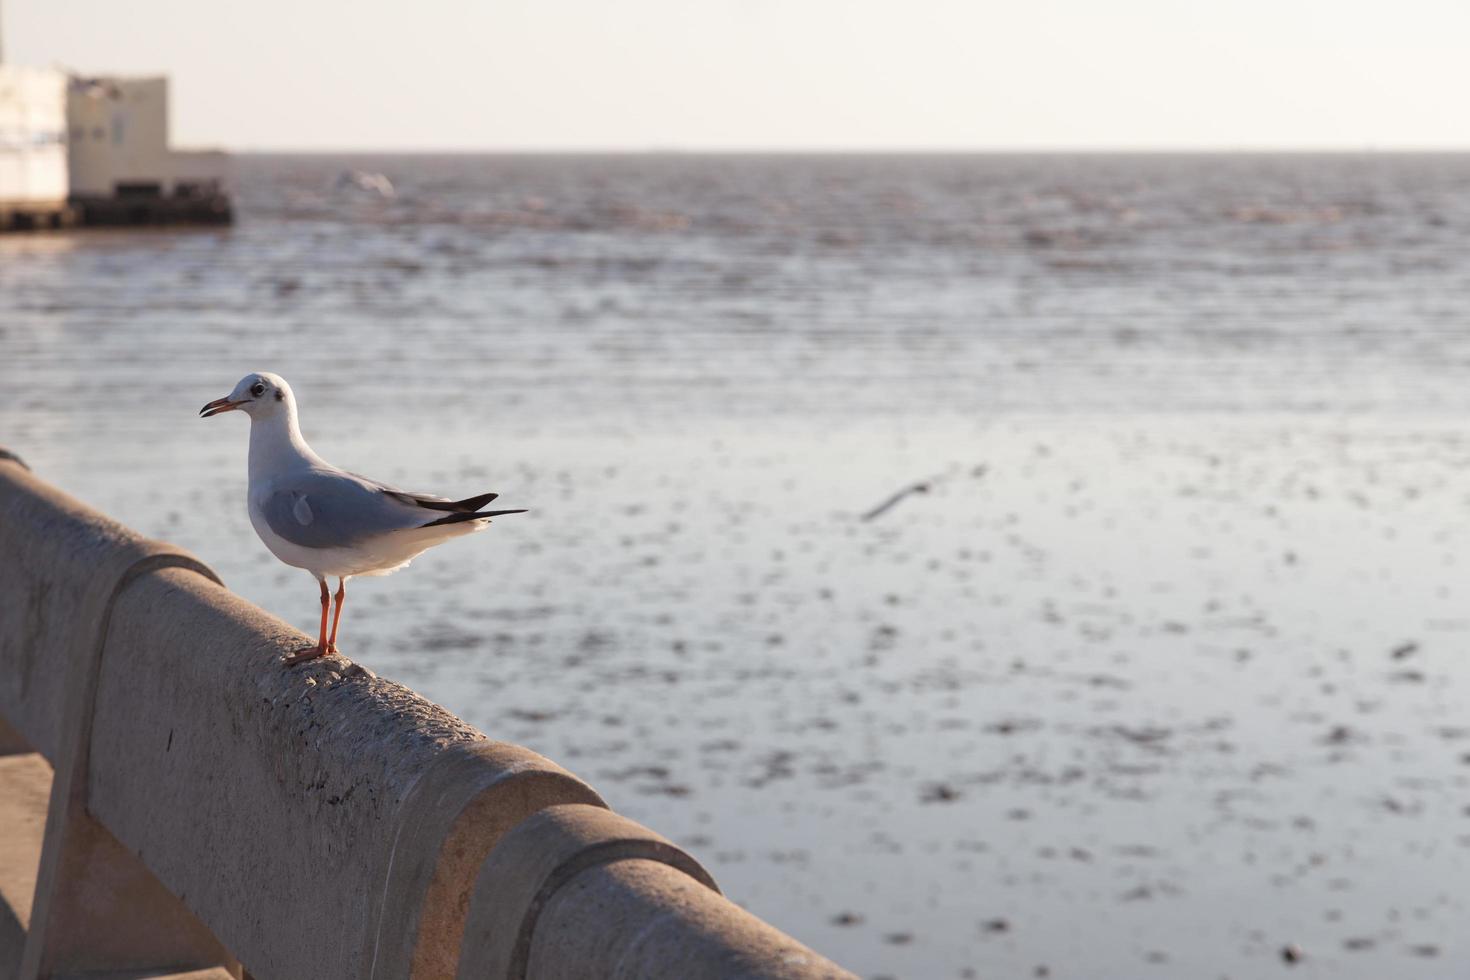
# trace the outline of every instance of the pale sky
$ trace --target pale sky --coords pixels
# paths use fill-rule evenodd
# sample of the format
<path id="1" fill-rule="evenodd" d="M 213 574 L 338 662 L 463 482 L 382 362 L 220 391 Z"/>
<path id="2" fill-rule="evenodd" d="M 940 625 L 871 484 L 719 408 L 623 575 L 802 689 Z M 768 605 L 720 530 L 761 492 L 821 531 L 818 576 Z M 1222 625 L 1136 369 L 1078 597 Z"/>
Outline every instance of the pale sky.
<path id="1" fill-rule="evenodd" d="M 174 142 L 242 149 L 799 149 L 1323 149 L 1470 148 L 1470 0 L 645 0 L 1 0 L 7 61 L 91 71 L 171 75 Z"/>

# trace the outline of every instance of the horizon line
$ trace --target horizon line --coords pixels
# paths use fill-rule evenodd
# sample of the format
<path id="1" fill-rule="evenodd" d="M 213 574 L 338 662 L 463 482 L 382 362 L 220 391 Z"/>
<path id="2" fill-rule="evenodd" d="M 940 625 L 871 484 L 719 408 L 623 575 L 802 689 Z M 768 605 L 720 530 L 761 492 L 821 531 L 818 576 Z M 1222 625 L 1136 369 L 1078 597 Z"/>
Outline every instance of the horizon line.
<path id="1" fill-rule="evenodd" d="M 1470 155 L 1470 145 L 1318 146 L 1145 146 L 1087 147 L 1054 146 L 976 147 L 915 146 L 911 147 L 743 147 L 739 146 L 675 147 L 581 146 L 511 147 L 448 146 L 444 147 L 309 147 L 273 146 L 221 147 L 182 142 L 176 148 L 188 149 L 215 148 L 239 155 L 525 155 L 694 156 L 705 155 L 752 156 L 905 156 L 1134 155 L 1176 156 L 1201 155 Z"/>

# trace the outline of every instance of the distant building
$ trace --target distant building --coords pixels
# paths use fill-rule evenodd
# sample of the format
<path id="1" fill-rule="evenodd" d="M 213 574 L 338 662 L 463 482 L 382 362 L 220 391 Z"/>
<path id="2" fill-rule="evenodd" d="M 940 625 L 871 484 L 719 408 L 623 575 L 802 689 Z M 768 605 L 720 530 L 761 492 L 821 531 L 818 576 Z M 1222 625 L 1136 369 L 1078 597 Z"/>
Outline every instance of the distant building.
<path id="1" fill-rule="evenodd" d="M 69 139 L 70 194 L 74 198 L 202 197 L 222 193 L 228 172 L 228 156 L 221 152 L 182 152 L 171 150 L 168 140 L 168 79 L 163 77 L 72 77 L 67 91 L 66 110 Z"/>
<path id="2" fill-rule="evenodd" d="M 184 152 L 172 150 L 168 142 L 168 82 L 166 78 L 69 77 L 61 71 L 0 65 L 0 230 L 63 227 L 78 223 L 92 225 L 201 223 L 218 224 L 232 221 L 232 208 L 225 192 L 230 158 L 222 151 Z"/>
<path id="3" fill-rule="evenodd" d="M 0 226 L 8 214 L 54 213 L 64 207 L 69 193 L 67 158 L 67 82 L 64 74 L 53 70 L 0 65 Z"/>

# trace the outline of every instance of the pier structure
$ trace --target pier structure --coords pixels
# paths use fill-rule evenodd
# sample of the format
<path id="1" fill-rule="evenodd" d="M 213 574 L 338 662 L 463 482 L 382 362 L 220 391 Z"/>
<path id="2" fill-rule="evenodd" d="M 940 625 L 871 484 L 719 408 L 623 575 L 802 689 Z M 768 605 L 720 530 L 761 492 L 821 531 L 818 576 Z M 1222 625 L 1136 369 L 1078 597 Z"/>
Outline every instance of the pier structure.
<path id="1" fill-rule="evenodd" d="M 0 56 L 0 232 L 112 225 L 228 224 L 234 219 L 228 188 L 229 155 L 219 151 L 180 151 L 169 146 L 168 81 L 165 77 L 78 76 L 53 69 L 7 65 Z"/>
<path id="2" fill-rule="evenodd" d="M 77 221 L 77 211 L 69 202 L 66 111 L 66 77 L 60 72 L 47 69 L 0 65 L 0 230 L 67 227 Z"/>
<path id="3" fill-rule="evenodd" d="M 585 780 L 526 748 L 493 740 L 414 692 L 332 655 L 288 669 L 282 659 L 310 639 L 230 592 L 205 564 L 170 545 L 143 538 L 49 485 L 0 449 L 0 980 L 121 977 L 186 980 L 570 980 L 849 979 L 851 974 L 725 899 L 699 861 L 665 838 L 613 812 Z"/>
<path id="4" fill-rule="evenodd" d="M 80 210 L 80 222 L 87 225 L 222 224 L 231 221 L 231 206 L 225 191 L 229 156 L 219 151 L 178 151 L 169 144 L 168 106 L 169 86 L 166 77 L 72 77 L 68 81 L 66 106 L 69 201 Z"/>

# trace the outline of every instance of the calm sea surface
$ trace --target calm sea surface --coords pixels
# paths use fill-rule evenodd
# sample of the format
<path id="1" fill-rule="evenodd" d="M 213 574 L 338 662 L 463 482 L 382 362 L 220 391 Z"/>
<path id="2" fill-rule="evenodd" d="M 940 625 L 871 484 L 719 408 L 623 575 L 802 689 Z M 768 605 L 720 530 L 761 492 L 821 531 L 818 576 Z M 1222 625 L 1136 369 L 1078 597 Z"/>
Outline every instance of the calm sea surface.
<path id="1" fill-rule="evenodd" d="M 1470 156 L 1246 156 L 663 157 L 240 157 L 235 164 L 240 222 L 231 230 L 0 237 L 0 439 L 49 479 L 136 528 L 189 547 L 241 594 L 309 631 L 319 612 L 314 581 L 268 556 L 244 514 L 246 419 L 194 417 L 250 370 L 277 370 L 296 387 L 307 437 L 326 459 L 407 487 L 463 496 L 492 489 L 533 512 L 421 557 L 407 573 L 353 584 L 344 620 L 345 651 L 504 739 L 525 743 L 586 776 L 616 808 L 675 838 L 705 863 L 733 899 L 868 977 L 1463 977 L 1470 973 L 1470 581 Z M 338 187 L 349 170 L 386 174 L 395 197 Z M 927 486 L 869 521 L 861 515 L 919 482 Z"/>

